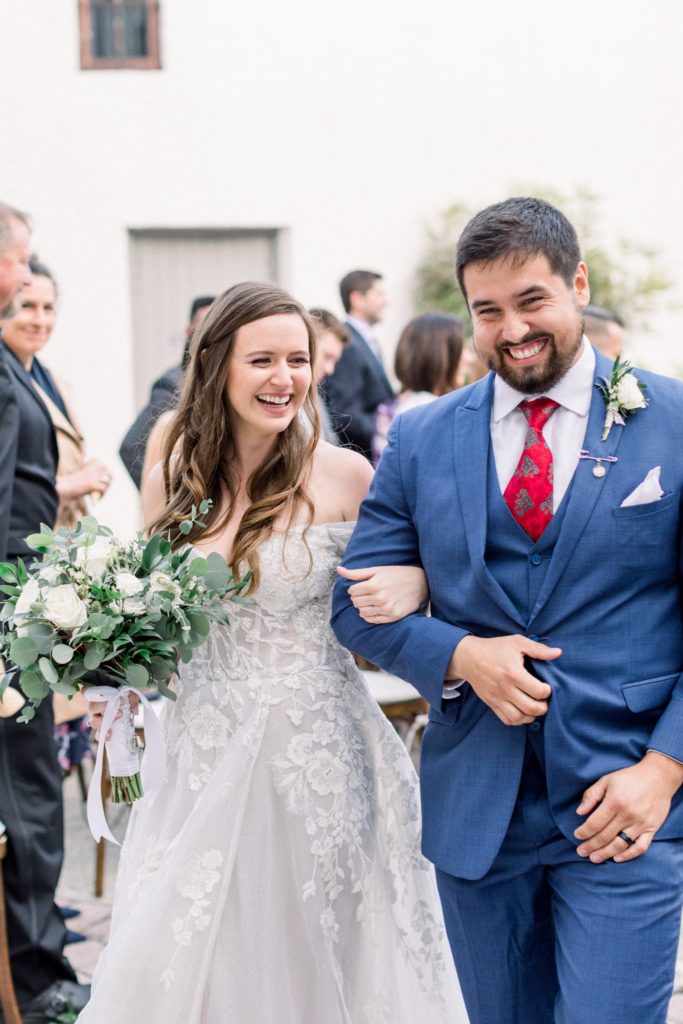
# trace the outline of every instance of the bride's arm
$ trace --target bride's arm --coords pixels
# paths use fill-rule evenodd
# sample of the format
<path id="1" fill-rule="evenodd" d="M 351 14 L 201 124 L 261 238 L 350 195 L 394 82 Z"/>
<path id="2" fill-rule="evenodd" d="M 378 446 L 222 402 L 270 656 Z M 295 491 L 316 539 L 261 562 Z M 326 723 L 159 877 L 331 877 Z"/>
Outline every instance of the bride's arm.
<path id="1" fill-rule="evenodd" d="M 348 590 L 349 597 L 363 619 L 370 624 L 385 624 L 395 622 L 421 609 L 427 603 L 429 595 L 425 573 L 421 568 L 414 566 L 386 565 L 352 570 L 339 566 L 336 571 L 346 579 L 357 581 Z"/>

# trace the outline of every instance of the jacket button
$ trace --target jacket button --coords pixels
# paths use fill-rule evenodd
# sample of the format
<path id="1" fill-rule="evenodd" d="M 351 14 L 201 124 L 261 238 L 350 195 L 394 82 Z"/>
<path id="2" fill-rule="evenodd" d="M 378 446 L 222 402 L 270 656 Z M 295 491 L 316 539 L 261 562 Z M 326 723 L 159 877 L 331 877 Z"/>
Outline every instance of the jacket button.
<path id="1" fill-rule="evenodd" d="M 529 729 L 532 731 L 536 732 L 540 730 L 541 729 L 541 725 L 542 724 L 537 721 L 533 722 L 529 724 Z"/>
<path id="2" fill-rule="evenodd" d="M 541 554 L 535 553 L 530 556 L 530 561 L 532 565 L 537 566 L 541 564 L 543 560 Z"/>

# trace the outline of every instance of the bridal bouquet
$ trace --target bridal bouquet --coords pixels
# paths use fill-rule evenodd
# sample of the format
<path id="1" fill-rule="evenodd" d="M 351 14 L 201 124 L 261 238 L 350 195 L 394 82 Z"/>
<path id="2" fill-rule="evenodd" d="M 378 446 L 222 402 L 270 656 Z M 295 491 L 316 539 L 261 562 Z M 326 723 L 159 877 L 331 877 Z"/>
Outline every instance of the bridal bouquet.
<path id="1" fill-rule="evenodd" d="M 130 542 L 119 541 L 93 517 L 85 517 L 72 529 L 52 530 L 42 524 L 40 533 L 27 537 L 27 544 L 40 555 L 28 568 L 20 559 L 16 565 L 0 562 L 0 590 L 7 598 L 0 614 L 0 657 L 19 674 L 19 685 L 27 700 L 18 721 L 29 722 L 41 701 L 52 691 L 70 696 L 82 689 L 87 699 L 106 702 L 101 732 L 106 744 L 114 802 L 133 801 L 141 796 L 140 756 L 129 705 L 129 693 L 136 693 L 146 706 L 147 702 L 139 688 L 155 688 L 165 697 L 176 699 L 168 684 L 180 660 L 186 662 L 207 637 L 212 622 L 227 623 L 225 598 L 236 599 L 248 579 L 236 582 L 224 559 L 214 552 L 203 558 L 188 542 L 174 549 L 169 538 L 158 533 L 146 540 L 140 533 Z M 204 500 L 179 527 L 181 535 L 188 535 L 212 506 Z M 147 744 L 156 783 L 163 774 L 163 753 L 160 761 L 158 742 L 152 758 L 151 743 Z M 159 728 L 153 711 L 146 716 L 145 727 L 156 739 Z"/>

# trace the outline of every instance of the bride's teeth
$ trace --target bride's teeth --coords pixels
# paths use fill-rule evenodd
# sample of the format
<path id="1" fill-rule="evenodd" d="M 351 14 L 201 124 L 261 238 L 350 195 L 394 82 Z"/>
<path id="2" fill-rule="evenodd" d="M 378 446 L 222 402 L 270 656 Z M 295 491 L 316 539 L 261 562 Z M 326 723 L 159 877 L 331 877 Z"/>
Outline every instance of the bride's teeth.
<path id="1" fill-rule="evenodd" d="M 290 399 L 289 395 L 280 396 L 258 395 L 257 397 L 259 401 L 265 402 L 269 404 L 282 405 L 286 405 Z"/>

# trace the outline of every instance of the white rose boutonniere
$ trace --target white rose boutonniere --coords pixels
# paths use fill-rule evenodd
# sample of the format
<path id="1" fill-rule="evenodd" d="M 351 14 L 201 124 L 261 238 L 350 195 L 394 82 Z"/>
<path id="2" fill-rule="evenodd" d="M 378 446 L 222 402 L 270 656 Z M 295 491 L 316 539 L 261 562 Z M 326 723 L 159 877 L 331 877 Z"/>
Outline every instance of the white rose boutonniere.
<path id="1" fill-rule="evenodd" d="M 606 416 L 601 440 L 606 441 L 612 427 L 615 423 L 624 427 L 626 418 L 634 412 L 647 406 L 648 401 L 645 395 L 646 386 L 634 374 L 629 361 L 622 362 L 618 356 L 614 363 L 609 380 L 602 378 L 596 384 L 603 396 L 606 406 Z"/>

